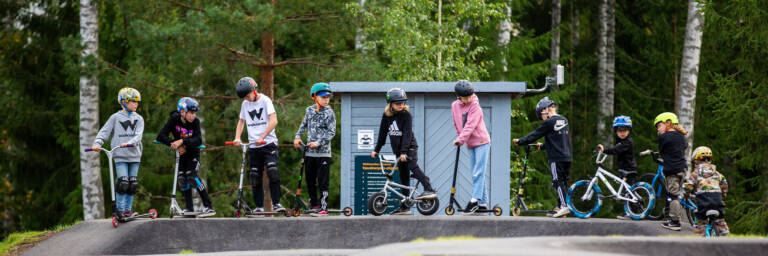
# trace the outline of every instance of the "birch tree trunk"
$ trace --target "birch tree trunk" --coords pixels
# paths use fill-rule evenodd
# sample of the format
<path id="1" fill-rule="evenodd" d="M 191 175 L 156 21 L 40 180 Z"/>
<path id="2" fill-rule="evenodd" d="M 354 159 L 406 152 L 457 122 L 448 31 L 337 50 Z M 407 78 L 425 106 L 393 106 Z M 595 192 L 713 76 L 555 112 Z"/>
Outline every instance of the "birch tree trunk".
<path id="1" fill-rule="evenodd" d="M 94 69 L 87 66 L 86 59 L 97 54 L 98 48 L 98 8 L 95 1 L 87 0 L 80 0 L 80 34 L 84 48 L 81 54 L 81 63 L 83 67 L 79 82 L 80 89 L 79 108 L 79 120 L 80 124 L 79 131 L 80 152 L 84 152 L 85 148 L 90 148 L 99 129 L 99 96 L 98 80 L 93 72 Z M 101 153 L 80 153 L 81 180 L 84 220 L 88 220 L 104 218 L 104 206 L 102 184 L 99 158 Z"/>
<path id="2" fill-rule="evenodd" d="M 560 52 L 560 36 L 559 27 L 561 19 L 561 4 L 560 0 L 552 0 L 552 18 L 551 22 L 552 32 L 550 59 L 551 59 L 551 69 L 550 76 L 555 77 L 557 70 L 557 65 L 559 64 Z M 556 83 L 552 83 L 553 89 L 555 91 L 559 90 L 559 85 Z"/>
<path id="3" fill-rule="evenodd" d="M 355 50 L 360 50 L 364 52 L 366 51 L 364 43 L 366 38 L 365 35 L 360 27 L 357 27 L 356 31 L 355 42 Z M 360 7 L 364 7 L 366 0 L 359 0 Z"/>
<path id="4" fill-rule="evenodd" d="M 599 114 L 597 130 L 598 140 L 602 145 L 610 145 L 613 138 L 607 124 L 614 113 L 614 79 L 615 67 L 614 44 L 615 10 L 614 12 L 615 0 L 601 0 L 600 7 L 600 12 L 598 48 L 598 100 Z"/>
<path id="5" fill-rule="evenodd" d="M 679 118 L 680 124 L 689 132 L 686 136 L 688 147 L 686 151 L 686 158 L 689 158 L 692 150 L 694 129 L 694 120 L 696 93 L 698 73 L 704 21 L 704 17 L 702 11 L 704 4 L 693 0 L 689 0 L 685 38 L 681 64 L 680 77 L 675 110 Z M 690 171 L 690 158 L 687 162 Z"/>

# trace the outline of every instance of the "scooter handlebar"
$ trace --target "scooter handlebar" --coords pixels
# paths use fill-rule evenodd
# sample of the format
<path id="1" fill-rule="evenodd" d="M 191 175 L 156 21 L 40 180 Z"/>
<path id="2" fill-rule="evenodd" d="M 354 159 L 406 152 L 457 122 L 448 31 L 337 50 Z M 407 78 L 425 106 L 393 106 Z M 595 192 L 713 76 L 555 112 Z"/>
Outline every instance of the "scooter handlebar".
<path id="1" fill-rule="evenodd" d="M 83 151 L 88 152 L 96 151 L 92 148 L 87 148 Z"/>
<path id="2" fill-rule="evenodd" d="M 225 145 L 234 145 L 234 141 L 227 141 L 226 140 Z M 263 145 L 267 143 L 265 141 L 261 141 L 260 145 Z M 240 143 L 245 145 L 252 144 L 256 144 L 254 143 Z"/>
<path id="3" fill-rule="evenodd" d="M 124 148 L 132 147 L 136 146 L 133 144 L 128 144 L 124 146 L 120 146 Z"/>

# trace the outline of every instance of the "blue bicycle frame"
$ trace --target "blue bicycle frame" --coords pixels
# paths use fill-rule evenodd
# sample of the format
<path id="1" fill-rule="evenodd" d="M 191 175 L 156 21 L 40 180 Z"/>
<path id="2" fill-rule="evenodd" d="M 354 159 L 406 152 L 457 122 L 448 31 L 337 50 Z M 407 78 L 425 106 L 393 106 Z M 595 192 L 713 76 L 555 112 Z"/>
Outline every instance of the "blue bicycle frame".
<path id="1" fill-rule="evenodd" d="M 661 186 L 665 186 L 665 177 L 663 173 L 663 165 L 659 164 L 657 168 L 657 172 L 652 181 L 651 185 L 655 191 L 660 191 L 665 188 Z M 681 205 L 685 208 L 687 208 L 695 212 L 697 209 L 696 204 L 689 198 L 682 198 L 678 198 Z M 666 198 L 666 202 L 670 203 L 671 199 L 667 192 Z M 661 196 L 660 193 L 656 193 L 656 197 L 657 199 Z M 695 214 L 693 217 L 694 224 L 696 220 Z"/>

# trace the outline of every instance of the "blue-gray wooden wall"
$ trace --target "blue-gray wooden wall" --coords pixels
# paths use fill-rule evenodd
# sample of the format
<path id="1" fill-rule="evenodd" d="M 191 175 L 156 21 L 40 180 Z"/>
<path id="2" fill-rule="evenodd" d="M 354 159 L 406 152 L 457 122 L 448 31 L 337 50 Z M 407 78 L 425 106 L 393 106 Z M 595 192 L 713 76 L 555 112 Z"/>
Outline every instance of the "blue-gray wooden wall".
<path id="1" fill-rule="evenodd" d="M 419 165 L 430 179 L 433 186 L 439 193 L 440 207 L 436 215 L 445 215 L 444 210 L 448 205 L 456 152 L 452 143 L 456 137 L 451 114 L 451 103 L 456 100 L 454 93 L 415 93 L 408 93 L 410 110 L 414 119 L 413 128 L 419 147 Z M 478 95 L 484 115 L 484 120 L 491 136 L 491 146 L 486 177 L 490 206 L 499 205 L 503 210 L 503 215 L 509 215 L 510 196 L 509 192 L 510 180 L 510 113 L 511 95 L 503 93 L 479 93 Z M 341 170 L 341 207 L 349 206 L 354 208 L 354 155 L 370 155 L 371 150 L 360 150 L 357 146 L 357 130 L 374 130 L 374 136 L 378 136 L 380 120 L 385 106 L 384 93 L 343 93 L 342 97 L 341 122 L 342 147 Z M 462 147 L 457 180 L 457 196 L 463 207 L 471 196 L 471 176 L 469 166 L 470 159 L 467 147 Z M 382 149 L 382 153 L 392 154 L 388 139 L 387 144 Z M 416 184 L 413 179 L 410 184 Z M 414 213 L 419 213 L 413 208 Z"/>

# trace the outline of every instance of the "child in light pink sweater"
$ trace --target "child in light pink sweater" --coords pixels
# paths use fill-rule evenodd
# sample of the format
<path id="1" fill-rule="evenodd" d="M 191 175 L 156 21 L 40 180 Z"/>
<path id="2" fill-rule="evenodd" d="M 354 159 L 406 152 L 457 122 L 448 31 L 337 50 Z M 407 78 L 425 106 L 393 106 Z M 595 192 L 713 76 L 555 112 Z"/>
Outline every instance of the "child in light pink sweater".
<path id="1" fill-rule="evenodd" d="M 459 147 L 466 144 L 471 156 L 472 192 L 472 197 L 465 210 L 465 214 L 472 214 L 480 209 L 488 210 L 488 198 L 485 177 L 486 166 L 489 155 L 490 143 L 490 138 L 483 120 L 483 111 L 480 106 L 478 98 L 474 93 L 474 89 L 470 82 L 463 80 L 459 80 L 455 86 L 455 92 L 458 99 L 452 103 L 452 113 L 457 135 L 454 145 Z"/>

